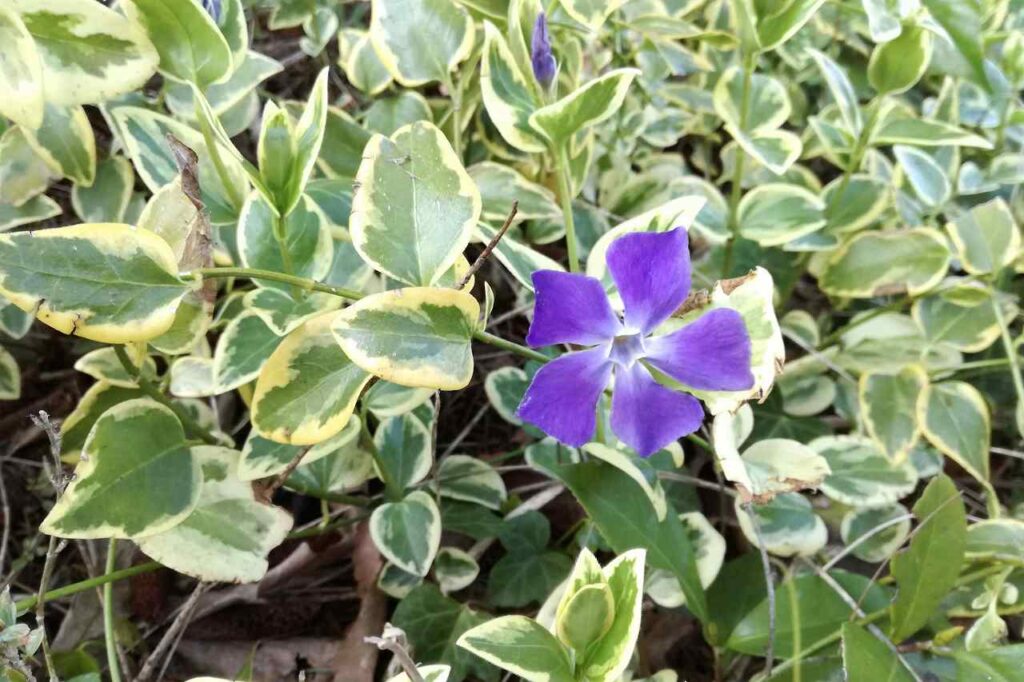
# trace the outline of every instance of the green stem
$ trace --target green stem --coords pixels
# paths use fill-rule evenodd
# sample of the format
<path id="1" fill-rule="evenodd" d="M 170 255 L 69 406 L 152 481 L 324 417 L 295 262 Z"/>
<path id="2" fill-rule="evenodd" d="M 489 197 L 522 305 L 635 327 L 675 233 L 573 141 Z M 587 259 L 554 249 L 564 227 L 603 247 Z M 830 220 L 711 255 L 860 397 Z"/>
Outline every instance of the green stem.
<path id="1" fill-rule="evenodd" d="M 735 243 L 739 236 L 738 206 L 742 192 L 742 180 L 745 166 L 746 154 L 737 142 L 735 147 L 734 170 L 731 182 L 730 194 L 728 206 L 728 223 L 730 234 L 727 243 L 723 262 L 722 277 L 728 277 L 732 266 Z M 745 131 L 749 114 L 750 93 L 752 88 L 752 80 L 756 59 L 756 55 L 745 55 L 742 60 L 743 76 L 741 95 L 739 128 L 741 132 Z"/>
<path id="2" fill-rule="evenodd" d="M 122 344 L 113 346 L 116 356 L 127 373 L 134 378 L 142 391 L 149 397 L 172 411 L 182 424 L 187 434 L 192 437 L 197 438 L 210 445 L 216 445 L 220 442 L 211 434 L 200 426 L 182 406 L 170 399 L 151 382 L 148 378 L 144 376 L 142 370 L 134 365 L 128 356 Z"/>
<path id="3" fill-rule="evenodd" d="M 1002 341 L 1009 365 L 1015 390 L 1019 404 L 1024 403 L 1024 381 L 1022 381 L 1020 364 L 1018 356 L 1014 348 L 1007 321 L 998 300 L 997 291 L 993 290 L 991 300 L 992 307 L 999 327 Z"/>
<path id="4" fill-rule="evenodd" d="M 195 101 L 195 114 L 200 127 L 206 148 L 220 181 L 228 195 L 229 200 L 236 211 L 241 211 L 245 198 L 239 195 L 221 155 L 212 131 L 206 121 L 197 98 Z"/>
<path id="5" fill-rule="evenodd" d="M 272 229 L 274 237 L 277 242 L 283 268 L 285 274 L 290 275 L 294 275 L 295 270 L 293 260 L 287 244 L 286 225 L 287 215 L 280 215 L 275 212 L 272 218 Z M 292 285 L 292 292 L 293 298 L 298 299 L 301 297 L 302 290 L 297 286 Z"/>
<path id="6" fill-rule="evenodd" d="M 866 106 L 871 110 L 869 116 L 858 136 L 838 188 L 835 197 L 829 202 L 837 206 L 844 196 L 853 175 L 860 167 L 871 140 L 881 107 L 881 100 L 874 100 Z"/>
<path id="7" fill-rule="evenodd" d="M 578 248 L 572 208 L 572 192 L 568 157 L 565 143 L 554 147 L 552 152 L 556 160 L 559 198 L 564 222 L 570 272 L 580 272 L 580 267 L 578 253 Z"/>
<path id="8" fill-rule="evenodd" d="M 106 650 L 110 678 L 111 682 L 122 682 L 118 662 L 113 603 L 113 581 L 108 579 L 103 588 L 103 616 Z M 109 539 L 105 576 L 110 576 L 115 572 L 116 564 L 116 538 Z"/>
<path id="9" fill-rule="evenodd" d="M 102 575 L 48 591 L 42 597 L 44 602 L 69 596 L 127 578 L 154 571 L 162 566 L 157 562 L 149 562 L 106 573 Z M 39 601 L 39 595 L 34 595 L 16 602 L 15 606 L 19 614 L 34 608 Z"/>
<path id="10" fill-rule="evenodd" d="M 902 299 L 881 307 L 875 308 L 840 328 L 834 331 L 824 338 L 819 345 L 819 348 L 826 348 L 839 341 L 844 334 L 861 325 L 886 313 L 901 309 L 910 302 L 909 299 Z"/>
<path id="11" fill-rule="evenodd" d="M 363 293 L 354 290 L 323 284 L 311 279 L 265 270 L 245 268 L 226 268 L 208 268 L 198 269 L 193 272 L 201 278 L 214 278 L 237 277 L 275 281 L 293 285 L 304 291 L 316 291 L 330 294 L 354 301 L 366 297 Z M 539 362 L 546 362 L 551 359 L 536 351 L 481 330 L 474 333 L 474 338 L 482 342 Z"/>

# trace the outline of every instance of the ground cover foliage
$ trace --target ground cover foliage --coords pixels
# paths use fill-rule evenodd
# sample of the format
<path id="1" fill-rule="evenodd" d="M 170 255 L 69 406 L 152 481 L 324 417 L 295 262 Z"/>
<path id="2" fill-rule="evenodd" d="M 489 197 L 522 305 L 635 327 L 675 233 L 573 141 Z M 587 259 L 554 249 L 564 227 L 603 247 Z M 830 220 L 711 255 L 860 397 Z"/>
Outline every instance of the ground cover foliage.
<path id="1" fill-rule="evenodd" d="M 1020 681 L 1024 639 L 1024 383 L 1020 373 L 1024 126 L 1024 6 L 1005 0 L 0 0 L 0 679 L 252 680 L 620 682 L 727 681 Z"/>

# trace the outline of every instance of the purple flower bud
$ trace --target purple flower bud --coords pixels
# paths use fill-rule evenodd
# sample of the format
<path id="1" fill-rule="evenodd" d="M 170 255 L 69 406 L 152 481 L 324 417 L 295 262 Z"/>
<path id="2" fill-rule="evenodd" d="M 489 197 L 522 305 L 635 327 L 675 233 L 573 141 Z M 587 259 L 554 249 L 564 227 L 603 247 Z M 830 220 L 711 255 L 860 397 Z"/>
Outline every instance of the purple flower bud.
<path id="1" fill-rule="evenodd" d="M 222 0 L 201 0 L 202 7 L 213 19 L 215 23 L 219 23 L 220 21 L 222 10 Z"/>
<path id="2" fill-rule="evenodd" d="M 553 56 L 545 13 L 539 13 L 535 22 L 531 43 L 531 57 L 533 72 L 538 83 L 545 88 L 549 87 L 554 79 L 556 72 L 556 62 Z"/>

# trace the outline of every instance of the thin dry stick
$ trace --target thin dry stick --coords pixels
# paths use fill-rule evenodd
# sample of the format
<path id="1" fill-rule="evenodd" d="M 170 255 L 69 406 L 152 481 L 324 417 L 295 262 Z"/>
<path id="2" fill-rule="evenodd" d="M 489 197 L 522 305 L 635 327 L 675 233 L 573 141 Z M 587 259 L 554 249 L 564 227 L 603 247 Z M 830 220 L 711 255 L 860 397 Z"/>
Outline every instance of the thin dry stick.
<path id="1" fill-rule="evenodd" d="M 49 541 L 38 591 L 35 611 L 37 626 L 41 629 L 42 635 L 41 645 L 48 674 L 52 682 L 58 681 L 45 627 L 45 597 L 53 571 L 56 557 L 64 548 L 67 542 L 51 535 Z M 30 415 L 30 420 L 48 436 L 50 452 L 55 467 L 51 478 L 58 500 L 63 493 L 65 486 L 60 458 L 61 444 L 61 436 L 45 411 L 39 411 L 38 416 Z"/>
<path id="2" fill-rule="evenodd" d="M 265 495 L 269 498 L 283 485 L 298 466 L 306 455 L 311 449 L 311 447 L 306 447 L 299 451 L 284 470 L 276 478 L 266 491 Z"/>
<path id="3" fill-rule="evenodd" d="M 771 677 L 774 660 L 774 650 L 776 623 L 776 598 L 770 561 L 761 532 L 760 525 L 753 507 L 752 502 L 747 502 L 742 505 L 750 520 L 757 542 L 761 557 L 764 576 L 766 586 L 769 612 L 769 636 L 765 651 L 766 665 L 764 672 L 765 679 Z"/>
<path id="4" fill-rule="evenodd" d="M 164 634 L 160 641 L 146 660 L 136 678 L 136 682 L 145 682 L 151 678 L 158 663 L 167 658 L 168 660 L 189 622 L 202 595 L 215 584 L 200 582 L 193 591 L 184 604 L 175 619 Z"/>
<path id="5" fill-rule="evenodd" d="M 390 651 L 401 666 L 411 682 L 425 682 L 420 674 L 415 663 L 403 645 L 400 640 L 404 638 L 404 633 L 390 624 L 386 623 L 381 637 L 372 636 L 364 638 L 364 642 L 375 645 L 378 649 Z"/>
<path id="6" fill-rule="evenodd" d="M 469 269 L 454 287 L 457 290 L 462 290 L 481 267 L 510 227 L 518 211 L 518 200 L 514 200 L 512 206 L 511 211 L 500 229 L 476 259 Z"/>
<path id="7" fill-rule="evenodd" d="M 0 512 L 3 516 L 3 525 L 2 536 L 0 536 L 0 574 L 2 574 L 6 563 L 6 558 L 11 528 L 13 524 L 9 502 L 2 467 L 3 461 L 0 459 L 0 508 Z"/>

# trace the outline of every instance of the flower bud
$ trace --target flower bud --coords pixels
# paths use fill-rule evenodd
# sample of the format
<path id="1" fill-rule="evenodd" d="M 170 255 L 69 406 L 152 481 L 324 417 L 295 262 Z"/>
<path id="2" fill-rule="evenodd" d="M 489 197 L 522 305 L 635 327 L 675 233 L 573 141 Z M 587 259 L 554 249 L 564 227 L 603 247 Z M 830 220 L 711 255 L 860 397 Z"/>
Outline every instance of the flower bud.
<path id="1" fill-rule="evenodd" d="M 215 23 L 219 23 L 220 21 L 222 10 L 222 0 L 201 0 L 201 4 L 203 8 L 213 19 Z"/>
<path id="2" fill-rule="evenodd" d="M 538 83 L 544 88 L 548 88 L 553 81 L 556 73 L 556 62 L 552 52 L 545 12 L 539 13 L 535 22 L 531 43 L 531 59 L 534 75 Z"/>

